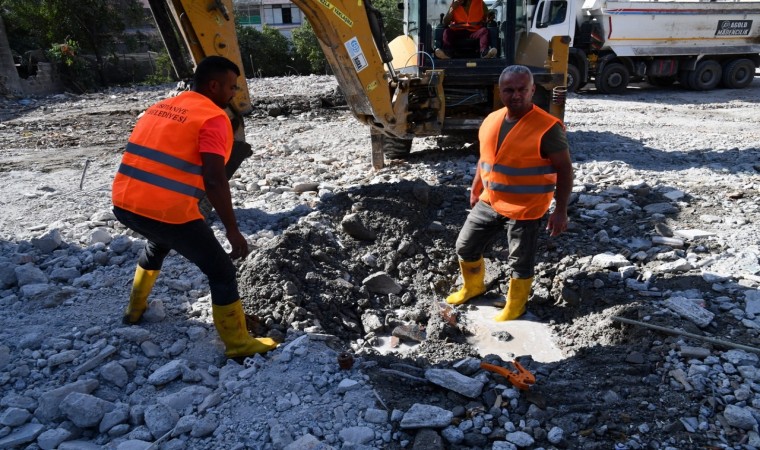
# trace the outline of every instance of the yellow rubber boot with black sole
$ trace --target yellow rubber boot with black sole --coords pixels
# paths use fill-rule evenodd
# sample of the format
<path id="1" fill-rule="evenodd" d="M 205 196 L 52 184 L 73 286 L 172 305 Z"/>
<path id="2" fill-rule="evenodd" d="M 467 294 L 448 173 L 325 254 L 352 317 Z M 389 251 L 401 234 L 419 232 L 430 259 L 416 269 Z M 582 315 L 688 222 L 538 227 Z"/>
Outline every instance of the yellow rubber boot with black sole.
<path id="1" fill-rule="evenodd" d="M 212 305 L 212 313 L 214 324 L 226 349 L 225 356 L 232 359 L 248 357 L 260 353 L 264 353 L 277 347 L 278 343 L 270 338 L 255 338 L 250 335 L 246 327 L 245 316 L 241 301 L 239 300 L 229 305 Z"/>
<path id="2" fill-rule="evenodd" d="M 461 271 L 463 278 L 463 287 L 458 291 L 449 295 L 446 299 L 446 303 L 454 305 L 460 305 L 477 296 L 483 294 L 486 290 L 484 281 L 485 277 L 485 271 L 484 260 L 481 256 L 480 260 L 470 262 L 462 260 L 459 261 Z"/>
<path id="3" fill-rule="evenodd" d="M 513 278 L 510 279 L 506 303 L 503 309 L 493 320 L 500 322 L 503 321 L 515 320 L 524 314 L 526 310 L 526 304 L 529 298 L 530 293 L 533 280 L 533 277 L 525 279 Z"/>
<path id="4" fill-rule="evenodd" d="M 123 315 L 122 322 L 125 324 L 137 324 L 141 319 L 143 314 L 147 309 L 148 304 L 147 299 L 161 270 L 148 270 L 144 269 L 138 265 L 136 269 L 128 306 Z"/>

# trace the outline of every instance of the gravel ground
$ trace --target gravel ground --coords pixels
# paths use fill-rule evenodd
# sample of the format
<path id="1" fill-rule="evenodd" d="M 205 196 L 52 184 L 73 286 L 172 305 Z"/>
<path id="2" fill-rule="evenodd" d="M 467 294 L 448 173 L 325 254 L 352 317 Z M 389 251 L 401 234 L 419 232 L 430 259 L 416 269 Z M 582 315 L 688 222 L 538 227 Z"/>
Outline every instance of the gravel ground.
<path id="1" fill-rule="evenodd" d="M 241 365 L 225 361 L 210 316 L 208 289 L 202 274 L 178 256 L 168 258 L 152 295 L 145 324 L 124 328 L 120 322 L 141 241 L 117 223 L 110 212 L 110 183 L 132 125 L 143 108 L 171 92 L 171 87 L 125 88 L 78 96 L 65 94 L 39 99 L 0 99 L 0 208 L 0 448 L 86 449 L 317 448 L 560 448 L 611 449 L 760 448 L 760 362 L 760 226 L 760 132 L 760 78 L 749 89 L 702 92 L 634 86 L 623 96 L 601 96 L 590 90 L 569 97 L 566 118 L 576 174 L 569 231 L 558 238 L 543 237 L 529 319 L 551 327 L 564 357 L 556 362 L 537 362 L 528 354 L 477 354 L 465 312 L 498 304 L 504 294 L 506 243 L 499 240 L 487 257 L 489 293 L 481 300 L 452 310 L 440 302 L 459 283 L 454 241 L 467 213 L 466 200 L 476 158 L 472 147 L 448 138 L 416 139 L 411 156 L 378 172 L 371 170 L 369 134 L 344 108 L 333 77 L 310 76 L 249 80 L 255 111 L 246 120 L 246 135 L 254 150 L 231 183 L 239 222 L 254 251 L 238 265 L 241 291 L 252 329 L 284 341 L 277 350 Z M 481 360 L 509 368 L 514 358 L 536 375 L 536 384 L 522 392 L 501 376 L 478 367 Z M 355 357 L 352 369 L 340 370 L 336 358 L 346 350 Z M 407 351 L 378 352 L 379 342 L 400 343 Z M 220 221 L 212 214 L 211 223 L 224 243 Z"/>

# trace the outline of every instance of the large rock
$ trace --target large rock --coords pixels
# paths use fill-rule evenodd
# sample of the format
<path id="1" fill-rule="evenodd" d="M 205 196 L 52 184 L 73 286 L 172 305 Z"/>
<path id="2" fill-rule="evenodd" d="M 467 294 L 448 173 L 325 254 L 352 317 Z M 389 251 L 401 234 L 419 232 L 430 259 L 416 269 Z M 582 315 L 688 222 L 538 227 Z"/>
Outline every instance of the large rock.
<path id="1" fill-rule="evenodd" d="M 39 399 L 39 404 L 34 413 L 35 417 L 43 423 L 50 423 L 64 417 L 60 407 L 61 402 L 70 394 L 76 392 L 85 394 L 89 394 L 95 390 L 99 385 L 98 381 L 94 380 L 83 380 L 68 384 L 42 394 Z"/>
<path id="2" fill-rule="evenodd" d="M 17 429 L 8 435 L 0 439 L 0 449 L 20 448 L 20 446 L 33 442 L 42 432 L 45 427 L 41 424 L 29 423 Z"/>
<path id="3" fill-rule="evenodd" d="M 667 307 L 683 318 L 688 320 L 694 323 L 701 328 L 707 327 L 714 318 L 714 314 L 706 309 L 697 304 L 695 300 L 682 297 L 672 297 L 664 301 L 664 303 Z"/>
<path id="4" fill-rule="evenodd" d="M 182 367 L 185 365 L 183 361 L 179 360 L 173 360 L 154 371 L 148 378 L 148 383 L 155 385 L 164 385 L 178 378 L 182 375 Z"/>
<path id="5" fill-rule="evenodd" d="M 31 242 L 40 252 L 45 254 L 50 253 L 61 245 L 62 241 L 62 237 L 60 231 L 57 229 L 52 229 L 43 235 L 37 238 L 32 238 Z"/>
<path id="6" fill-rule="evenodd" d="M 103 418 L 105 414 L 111 411 L 115 408 L 114 404 L 91 395 L 77 392 L 73 392 L 64 398 L 60 405 L 60 409 L 67 418 L 77 426 L 81 428 L 86 428 L 95 426 L 99 424 Z"/>
<path id="7" fill-rule="evenodd" d="M 458 393 L 466 397 L 475 398 L 481 394 L 484 384 L 485 383 L 467 376 L 460 373 L 455 370 L 445 369 L 429 369 L 425 371 L 425 378 L 435 384 Z"/>
<path id="8" fill-rule="evenodd" d="M 44 272 L 30 263 L 28 263 L 14 268 L 17 281 L 19 287 L 32 284 L 46 284 L 48 281 L 47 277 Z"/>
<path id="9" fill-rule="evenodd" d="M 371 292 L 381 294 L 397 294 L 401 292 L 402 288 L 394 279 L 384 272 L 377 272 L 363 279 L 362 284 Z"/>
<path id="10" fill-rule="evenodd" d="M 400 428 L 405 429 L 432 428 L 444 428 L 451 424 L 453 417 L 452 412 L 436 406 L 415 403 L 403 416 L 400 423 Z"/>

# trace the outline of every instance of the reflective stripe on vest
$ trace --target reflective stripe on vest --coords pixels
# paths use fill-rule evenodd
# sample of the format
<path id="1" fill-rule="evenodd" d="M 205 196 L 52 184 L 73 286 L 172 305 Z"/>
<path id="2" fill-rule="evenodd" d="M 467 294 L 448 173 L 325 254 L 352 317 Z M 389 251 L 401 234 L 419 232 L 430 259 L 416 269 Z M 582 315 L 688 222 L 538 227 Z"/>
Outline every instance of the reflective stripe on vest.
<path id="1" fill-rule="evenodd" d="M 484 188 L 480 198 L 490 203 L 494 210 L 500 214 L 515 220 L 529 220 L 541 218 L 548 209 L 551 203 L 556 185 L 556 171 L 549 160 L 540 156 L 541 141 L 546 132 L 553 126 L 560 121 L 534 105 L 533 109 L 516 123 L 504 139 L 500 148 L 496 148 L 500 128 L 505 119 L 507 112 L 506 107 L 492 113 L 484 120 L 480 130 L 481 154 L 479 165 L 479 172 Z"/>
<path id="2" fill-rule="evenodd" d="M 191 174 L 198 175 L 202 175 L 202 167 L 200 166 L 154 149 L 128 142 L 126 146 L 125 152 L 129 153 L 149 159 Z"/>
<path id="3" fill-rule="evenodd" d="M 481 0 L 472 0 L 468 10 L 465 10 L 463 6 L 458 6 L 453 12 L 452 22 L 449 27 L 456 30 L 462 30 L 475 31 L 483 27 L 484 16 L 483 1 Z"/>
<path id="4" fill-rule="evenodd" d="M 197 198 L 199 200 L 205 195 L 205 191 L 190 185 L 158 175 L 138 169 L 123 163 L 121 163 L 117 171 L 122 174 L 140 181 L 185 195 Z"/>

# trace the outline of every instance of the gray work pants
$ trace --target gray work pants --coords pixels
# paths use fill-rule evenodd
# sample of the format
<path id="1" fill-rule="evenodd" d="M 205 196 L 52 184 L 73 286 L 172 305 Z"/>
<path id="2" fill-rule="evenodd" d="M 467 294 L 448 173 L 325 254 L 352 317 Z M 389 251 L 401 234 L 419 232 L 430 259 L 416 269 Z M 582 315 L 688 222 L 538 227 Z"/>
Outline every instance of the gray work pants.
<path id="1" fill-rule="evenodd" d="M 486 250 L 496 239 L 501 231 L 507 231 L 509 253 L 508 262 L 512 278 L 529 278 L 534 276 L 535 257 L 537 250 L 539 232 L 542 219 L 528 220 L 513 220 L 499 214 L 489 204 L 479 200 L 469 214 L 458 236 L 456 243 L 456 252 L 461 260 L 472 262 L 480 259 Z"/>

